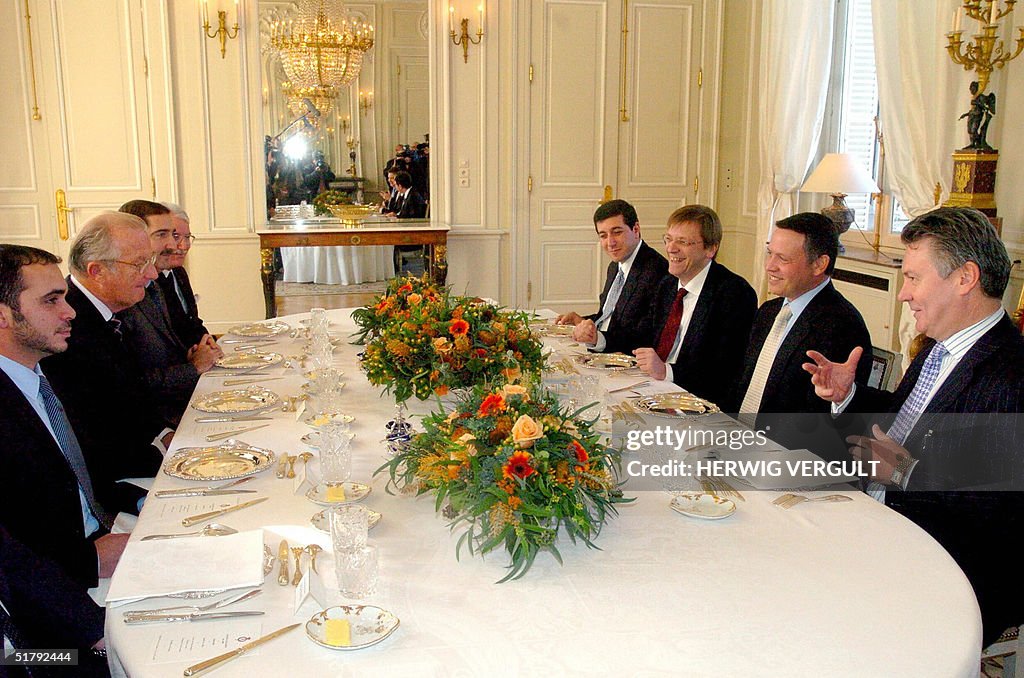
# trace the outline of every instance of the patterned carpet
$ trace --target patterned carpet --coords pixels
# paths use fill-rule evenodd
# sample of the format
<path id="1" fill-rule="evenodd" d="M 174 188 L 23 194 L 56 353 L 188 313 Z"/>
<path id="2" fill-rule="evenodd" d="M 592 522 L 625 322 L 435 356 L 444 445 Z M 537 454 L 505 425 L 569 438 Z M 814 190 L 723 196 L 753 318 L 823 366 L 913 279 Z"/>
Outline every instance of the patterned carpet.
<path id="1" fill-rule="evenodd" d="M 343 294 L 378 294 L 384 291 L 387 281 L 382 281 L 351 285 L 336 285 L 312 283 L 294 283 L 277 281 L 275 289 L 278 297 Z"/>

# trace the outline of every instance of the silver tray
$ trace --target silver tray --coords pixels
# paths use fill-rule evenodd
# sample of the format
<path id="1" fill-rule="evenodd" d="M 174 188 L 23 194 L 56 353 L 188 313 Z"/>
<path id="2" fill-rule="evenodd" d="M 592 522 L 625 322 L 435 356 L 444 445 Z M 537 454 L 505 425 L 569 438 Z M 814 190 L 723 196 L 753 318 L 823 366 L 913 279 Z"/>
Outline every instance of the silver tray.
<path id="1" fill-rule="evenodd" d="M 274 365 L 279 363 L 284 359 L 279 353 L 247 352 L 243 352 L 226 355 L 216 361 L 215 366 L 226 369 L 251 369 Z"/>
<path id="2" fill-rule="evenodd" d="M 289 324 L 279 321 L 267 321 L 269 322 L 249 323 L 235 326 L 229 329 L 228 333 L 239 336 L 250 337 L 269 337 L 274 336 L 288 332 L 291 328 Z"/>
<path id="3" fill-rule="evenodd" d="M 635 368 L 637 364 L 637 358 L 620 353 L 591 353 L 582 355 L 576 357 L 576 362 L 581 365 L 592 368 L 606 369 L 612 371 L 620 371 Z"/>
<path id="4" fill-rule="evenodd" d="M 279 395 L 265 388 L 257 386 L 252 386 L 248 388 L 212 392 L 192 403 L 192 407 L 202 412 L 213 413 L 236 413 L 253 412 L 277 405 L 280 401 Z"/>
<path id="5" fill-rule="evenodd" d="M 719 413 L 720 409 L 714 403 L 690 394 L 689 393 L 662 393 L 630 399 L 634 406 L 642 413 L 671 418 L 684 418 Z"/>
<path id="6" fill-rule="evenodd" d="M 214 481 L 231 479 L 253 475 L 273 466 L 275 456 L 272 451 L 255 447 L 239 442 L 230 442 L 224 445 L 187 448 L 181 449 L 164 463 L 163 470 L 167 475 L 188 480 Z"/>
<path id="7" fill-rule="evenodd" d="M 390 611 L 375 606 L 365 605 L 342 605 L 328 608 L 314 615 L 305 625 L 306 634 L 314 642 L 326 648 L 340 650 L 357 650 L 369 647 L 384 640 L 398 628 L 400 620 Z M 349 622 L 351 643 L 344 646 L 327 643 L 326 637 L 327 619 L 343 619 Z"/>

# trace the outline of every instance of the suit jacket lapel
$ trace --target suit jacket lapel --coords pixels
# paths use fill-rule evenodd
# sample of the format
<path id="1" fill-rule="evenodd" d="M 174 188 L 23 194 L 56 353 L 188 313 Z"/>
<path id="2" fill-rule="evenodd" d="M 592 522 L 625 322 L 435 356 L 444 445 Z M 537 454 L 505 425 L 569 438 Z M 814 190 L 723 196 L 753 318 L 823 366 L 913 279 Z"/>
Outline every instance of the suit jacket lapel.
<path id="1" fill-rule="evenodd" d="M 146 296 L 137 305 L 140 312 L 147 317 L 153 327 L 175 345 L 181 345 L 180 341 L 173 331 L 169 314 L 165 306 L 166 302 L 162 297 L 162 291 L 157 283 L 154 281 L 149 284 L 154 287 L 153 291 L 147 289 Z"/>
<path id="2" fill-rule="evenodd" d="M 1003 319 L 976 341 L 944 381 L 929 403 L 925 413 L 947 412 L 962 393 L 970 384 L 970 377 L 980 364 L 987 360 L 990 355 L 1001 347 L 1004 342 L 1002 334 Z"/>
<path id="3" fill-rule="evenodd" d="M 676 363 L 682 363 L 684 355 L 688 354 L 691 348 L 695 346 L 704 333 L 708 320 L 711 305 L 717 293 L 717 289 L 721 281 L 717 263 L 713 261 L 709 264 L 710 269 L 703 285 L 684 337 Z"/>
<path id="4" fill-rule="evenodd" d="M 615 311 L 626 306 L 631 296 L 639 285 L 640 278 L 643 277 L 643 270 L 646 265 L 646 254 L 644 250 L 645 243 L 641 243 L 635 258 L 630 268 L 630 273 L 626 279 L 617 301 Z"/>

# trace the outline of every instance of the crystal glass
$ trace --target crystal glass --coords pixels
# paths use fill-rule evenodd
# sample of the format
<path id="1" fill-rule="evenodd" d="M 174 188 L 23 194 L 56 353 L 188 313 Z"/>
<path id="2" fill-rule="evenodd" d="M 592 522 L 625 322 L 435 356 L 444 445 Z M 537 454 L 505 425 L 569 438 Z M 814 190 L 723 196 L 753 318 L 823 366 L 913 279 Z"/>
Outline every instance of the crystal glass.
<path id="1" fill-rule="evenodd" d="M 323 336 L 327 334 L 328 326 L 328 322 L 325 308 L 317 307 L 310 310 L 310 337 Z"/>
<path id="2" fill-rule="evenodd" d="M 350 550 L 366 546 L 367 541 L 369 512 L 367 508 L 361 504 L 346 504 L 330 508 L 329 513 L 332 539 L 335 552 Z"/>
<path id="3" fill-rule="evenodd" d="M 320 443 L 319 447 L 321 472 L 324 482 L 329 485 L 338 485 L 348 480 L 351 475 L 351 442 L 353 434 L 341 431 L 337 426 L 327 426 L 321 429 Z"/>
<path id="4" fill-rule="evenodd" d="M 335 550 L 335 565 L 338 587 L 342 595 L 348 598 L 359 599 L 366 598 L 374 593 L 377 588 L 379 571 L 378 554 L 378 548 L 374 545 L 369 544 L 350 550 Z"/>

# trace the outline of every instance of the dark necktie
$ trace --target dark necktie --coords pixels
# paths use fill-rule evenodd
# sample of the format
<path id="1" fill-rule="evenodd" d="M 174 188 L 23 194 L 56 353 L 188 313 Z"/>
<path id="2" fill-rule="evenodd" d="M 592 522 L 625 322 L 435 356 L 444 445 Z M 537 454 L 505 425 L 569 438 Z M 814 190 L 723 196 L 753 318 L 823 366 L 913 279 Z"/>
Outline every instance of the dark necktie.
<path id="1" fill-rule="evenodd" d="M 95 498 L 91 481 L 81 448 L 67 418 L 63 407 L 45 376 L 39 375 L 39 392 L 59 446 L 64 456 L 77 479 L 91 512 L 103 526 L 109 529 L 112 524 L 110 516 L 100 507 Z"/>
<path id="2" fill-rule="evenodd" d="M 173 330 L 187 347 L 191 342 L 186 338 L 189 336 L 190 324 L 187 313 L 178 296 L 173 275 L 160 275 L 157 279 L 163 294 L 163 298 Z"/>
<path id="3" fill-rule="evenodd" d="M 683 300 L 687 292 L 684 288 L 679 288 L 676 293 L 668 318 L 663 326 L 656 345 L 656 352 L 662 361 L 666 361 L 671 353 L 679 330 L 683 313 L 684 304 Z"/>
<path id="4" fill-rule="evenodd" d="M 115 317 L 113 317 L 107 321 L 107 325 L 108 325 L 119 340 L 123 338 L 122 321 Z"/>

